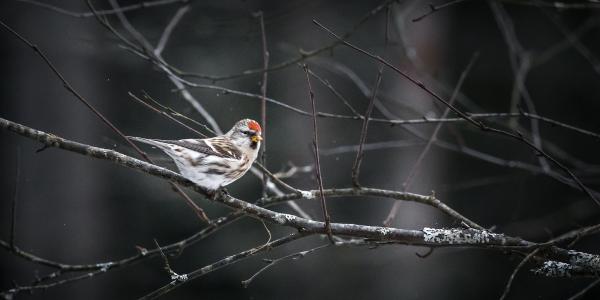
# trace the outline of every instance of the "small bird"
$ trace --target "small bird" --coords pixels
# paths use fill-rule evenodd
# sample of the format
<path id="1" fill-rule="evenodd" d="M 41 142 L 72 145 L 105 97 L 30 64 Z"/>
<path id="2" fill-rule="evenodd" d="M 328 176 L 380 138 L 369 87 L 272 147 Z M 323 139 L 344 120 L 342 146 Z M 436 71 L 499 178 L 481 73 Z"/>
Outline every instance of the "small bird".
<path id="1" fill-rule="evenodd" d="M 239 120 L 226 134 L 211 138 L 199 139 L 165 140 L 130 137 L 130 139 L 155 146 L 171 157 L 174 161 L 182 176 L 199 185 L 209 190 L 214 191 L 235 181 L 244 175 L 250 168 L 257 157 L 262 139 L 261 134 L 261 128 L 258 122 L 250 119 Z"/>

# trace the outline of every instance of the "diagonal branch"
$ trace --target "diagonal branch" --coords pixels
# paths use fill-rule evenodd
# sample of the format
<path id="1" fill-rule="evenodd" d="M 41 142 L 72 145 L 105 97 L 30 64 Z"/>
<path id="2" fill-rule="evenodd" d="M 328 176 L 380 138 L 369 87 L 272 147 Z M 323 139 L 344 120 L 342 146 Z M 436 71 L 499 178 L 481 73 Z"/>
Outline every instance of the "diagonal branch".
<path id="1" fill-rule="evenodd" d="M 331 243 L 335 244 L 332 233 L 330 223 L 330 217 L 327 208 L 325 197 L 323 193 L 323 185 L 321 169 L 320 160 L 318 141 L 318 132 L 316 112 L 316 107 L 314 95 L 311 85 L 308 71 L 308 67 L 305 63 L 302 66 L 305 72 L 309 92 L 309 96 L 312 109 L 313 117 L 313 147 L 315 163 L 315 174 L 317 179 L 318 187 L 320 192 L 319 195 L 321 206 L 323 212 L 326 232 Z"/>
<path id="2" fill-rule="evenodd" d="M 592 274 L 600 270 L 600 256 L 574 251 L 569 251 L 555 246 L 555 241 L 539 244 L 533 243 L 522 239 L 471 228 L 465 229 L 446 229 L 424 228 L 420 230 L 414 230 L 364 225 L 337 223 L 330 223 L 332 234 L 352 237 L 363 238 L 388 243 L 417 245 L 431 247 L 479 247 L 495 249 L 518 249 L 528 251 L 543 248 L 536 258 L 546 261 L 543 268 L 537 272 L 545 276 L 549 265 L 558 266 L 553 261 L 561 262 L 559 267 L 577 270 L 576 275 Z M 174 172 L 125 155 L 115 151 L 91 146 L 68 140 L 0 118 L 0 127 L 40 142 L 51 147 L 55 147 L 92 157 L 113 162 L 190 188 L 207 197 L 209 192 L 178 174 Z M 298 230 L 303 234 L 327 234 L 324 222 L 315 221 L 287 214 L 275 212 L 219 192 L 214 199 L 215 201 L 251 216 L 280 226 L 291 227 Z M 170 283 L 175 287 L 180 286 L 182 282 Z M 201 270 L 186 275 L 202 274 Z"/>
<path id="3" fill-rule="evenodd" d="M 262 165 L 266 166 L 267 141 L 266 106 L 267 85 L 268 81 L 268 72 L 263 72 L 262 77 L 261 87 L 260 89 L 262 97 L 260 107 L 261 114 L 262 136 L 263 140 L 260 155 Z M 259 19 L 260 28 L 261 34 L 262 48 L 263 54 L 263 69 L 268 69 L 269 65 L 269 59 L 270 55 L 268 50 L 264 20 L 264 15 L 262 11 L 258 11 L 254 16 Z M 263 196 L 267 195 L 266 194 L 266 187 L 268 179 L 267 173 L 263 171 L 262 184 L 263 182 Z"/>

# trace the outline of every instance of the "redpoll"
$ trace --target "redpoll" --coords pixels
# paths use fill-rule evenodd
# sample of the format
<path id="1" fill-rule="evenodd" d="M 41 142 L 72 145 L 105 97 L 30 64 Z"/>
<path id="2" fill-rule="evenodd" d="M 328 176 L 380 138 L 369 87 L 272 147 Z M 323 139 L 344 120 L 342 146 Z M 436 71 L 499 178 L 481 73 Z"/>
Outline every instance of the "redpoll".
<path id="1" fill-rule="evenodd" d="M 164 140 L 129 137 L 133 140 L 156 146 L 173 159 L 182 176 L 199 185 L 209 190 L 216 190 L 237 180 L 247 172 L 256 158 L 260 147 L 261 135 L 261 127 L 255 120 L 244 119 L 237 122 L 226 134 L 211 138 L 201 139 Z"/>

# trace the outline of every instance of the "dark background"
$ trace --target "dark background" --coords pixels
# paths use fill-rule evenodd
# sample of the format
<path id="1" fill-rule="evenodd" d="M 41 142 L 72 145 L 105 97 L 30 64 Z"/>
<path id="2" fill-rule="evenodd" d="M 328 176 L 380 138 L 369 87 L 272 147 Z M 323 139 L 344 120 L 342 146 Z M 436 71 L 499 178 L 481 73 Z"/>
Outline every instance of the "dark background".
<path id="1" fill-rule="evenodd" d="M 19 172 L 16 243 L 24 250 L 55 261 L 77 264 L 111 261 L 136 254 L 136 245 L 153 249 L 154 237 L 162 244 L 173 243 L 198 231 L 203 225 L 164 181 L 106 162 L 55 149 L 35 153 L 41 144 L 6 131 L 0 131 L 0 237 L 8 241 L 17 165 Z M 299 260 L 282 263 L 262 274 L 246 290 L 239 285 L 263 265 L 258 256 L 190 282 L 163 298 L 302 299 L 478 299 L 499 297 L 512 270 L 521 259 L 497 251 L 477 249 L 439 249 L 423 260 L 414 254 L 428 250 L 403 245 L 375 248 L 330 247 Z M 600 210 L 585 194 L 540 172 L 537 156 L 519 142 L 479 131 L 464 123 L 451 123 L 443 126 L 438 139 L 510 161 L 517 161 L 536 166 L 538 171 L 499 165 L 434 145 L 415 176 L 410 192 L 429 194 L 432 190 L 444 202 L 471 219 L 498 232 L 541 242 L 579 226 L 596 223 Z M 74 87 L 127 135 L 169 139 L 190 137 L 194 134 L 133 102 L 126 94 L 147 92 L 162 103 L 205 122 L 175 91 L 167 77 L 149 62 L 119 47 L 120 42 L 92 18 L 72 17 L 22 2 L 4 1 L 0 5 L 0 19 L 39 46 Z M 311 23 L 314 18 L 338 33 L 346 32 L 380 2 L 368 1 L 197 1 L 177 26 L 162 56 L 181 70 L 216 75 L 232 74 L 262 66 L 261 31 L 253 12 L 263 10 L 272 65 L 296 56 L 299 49 L 311 50 L 329 44 L 332 38 Z M 410 20 L 430 10 L 425 2 L 411 1 L 394 5 L 390 15 L 390 44 L 385 54 L 389 60 L 447 98 L 475 51 L 480 55 L 460 92 L 458 107 L 472 113 L 509 111 L 514 79 L 507 46 L 487 1 L 467 1 L 442 10 L 417 23 Z M 523 48 L 534 60 L 559 43 L 565 46 L 532 69 L 524 82 L 540 115 L 593 131 L 600 131 L 600 65 L 595 55 L 600 51 L 600 21 L 569 42 L 566 38 L 591 19 L 598 19 L 598 8 L 561 10 L 503 3 Z M 0 116 L 59 136 L 136 156 L 110 129 L 68 92 L 37 55 L 5 30 L 0 30 Z M 139 297 L 169 282 L 158 257 L 96 277 L 39 292 L 18 294 L 20 299 L 106 299 Z M 366 151 L 361 174 L 362 185 L 398 190 L 425 143 L 402 127 L 371 123 L 367 142 L 404 141 L 404 147 Z M 267 106 L 268 169 L 279 172 L 290 163 L 299 166 L 311 165 L 312 119 L 271 104 Z M 266 233 L 259 221 L 246 218 L 199 242 L 170 260 L 174 270 L 183 274 L 266 241 Z M 600 189 L 599 139 L 543 123 L 539 124 L 545 150 L 574 171 L 592 189 Z M 371 90 L 376 77 L 377 63 L 341 45 L 307 62 L 314 71 L 331 82 L 363 114 L 369 100 L 353 80 L 333 69 L 348 68 Z M 382 105 L 397 118 L 438 117 L 443 109 L 431 97 L 390 70 L 385 71 L 379 95 Z M 194 88 L 193 94 L 225 130 L 242 117 L 260 118 L 259 100 Z M 533 276 L 528 265 L 517 275 L 510 298 L 564 299 L 589 284 L 589 279 L 550 279 Z M 380 225 L 392 204 L 390 200 L 371 198 L 329 199 L 330 213 L 334 222 Z M 301 109 L 311 110 L 303 69 L 294 65 L 268 75 L 268 96 Z M 13 281 L 23 286 L 52 271 L 0 250 L 0 291 L 12 288 Z M 180 3 L 127 12 L 128 19 L 154 46 Z M 434 209 L 413 203 L 402 203 L 394 227 L 413 229 L 460 226 Z M 358 143 L 361 121 L 319 118 L 321 150 Z M 355 151 L 321 157 L 325 187 L 349 187 Z M 371 18 L 351 36 L 350 41 L 379 55 L 384 54 L 385 11 Z M 231 195 L 253 202 L 261 196 L 261 181 L 249 174 L 229 187 Z M 346 108 L 323 85 L 312 79 L 319 111 L 349 114 Z M 232 89 L 260 94 L 260 74 L 215 83 Z M 327 242 L 315 236 L 268 253 L 262 257 L 278 257 Z M 301 189 L 316 189 L 313 173 L 301 173 L 285 181 Z M 224 215 L 229 209 L 191 193 L 212 218 Z M 597 254 L 598 237 L 588 237 L 575 244 L 575 249 Z M 46 1 L 72 11 L 87 11 L 82 1 Z M 314 218 L 321 219 L 319 203 L 299 202 Z M 525 137 L 530 137 L 530 121 L 521 117 L 517 122 Z M 411 126 L 427 139 L 435 124 Z M 163 165 L 172 166 L 158 151 L 144 148 Z M 268 225 L 276 238 L 293 231 Z M 513 129 L 506 119 L 493 119 L 490 124 Z M 110 17 L 111 24 L 124 33 L 115 16 Z M 287 205 L 280 205 L 272 209 L 294 213 Z M 101 0 L 95 3 L 100 8 L 110 7 Z M 372 115 L 385 118 L 378 108 Z"/>

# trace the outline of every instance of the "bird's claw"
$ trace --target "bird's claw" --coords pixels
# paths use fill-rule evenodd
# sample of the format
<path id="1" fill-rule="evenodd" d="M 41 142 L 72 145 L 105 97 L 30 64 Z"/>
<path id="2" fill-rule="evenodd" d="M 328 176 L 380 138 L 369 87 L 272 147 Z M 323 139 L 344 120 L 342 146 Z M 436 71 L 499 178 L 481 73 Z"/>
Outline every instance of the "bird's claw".
<path id="1" fill-rule="evenodd" d="M 214 201 L 218 199 L 219 197 L 224 196 L 229 196 L 229 194 L 227 190 L 224 188 L 222 187 L 217 189 L 209 191 L 208 192 L 208 198 L 212 201 Z"/>

